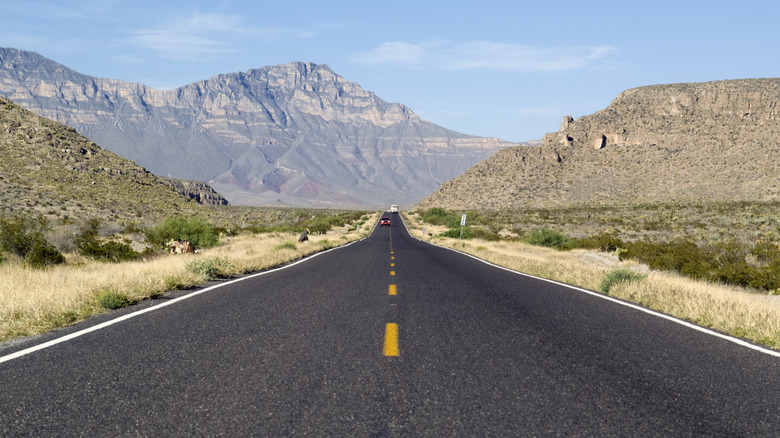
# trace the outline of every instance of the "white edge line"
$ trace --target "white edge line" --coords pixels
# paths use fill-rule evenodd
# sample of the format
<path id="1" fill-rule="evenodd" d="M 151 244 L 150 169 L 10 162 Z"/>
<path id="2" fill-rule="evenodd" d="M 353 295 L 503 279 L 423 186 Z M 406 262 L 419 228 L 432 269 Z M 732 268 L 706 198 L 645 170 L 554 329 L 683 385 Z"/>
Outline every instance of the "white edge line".
<path id="1" fill-rule="evenodd" d="M 149 312 L 155 311 L 170 305 L 225 286 L 256 277 L 280 271 L 310 260 L 315 257 L 332 251 L 344 248 L 353 244 L 364 240 L 371 235 L 376 227 L 375 226 L 367 237 L 333 248 L 306 256 L 301 259 L 277 268 L 252 274 L 205 288 L 171 300 L 166 302 L 115 318 L 97 325 L 54 339 L 47 342 L 0 357 L 0 364 L 47 348 L 79 337 L 84 335 L 113 325 Z"/>
<path id="2" fill-rule="evenodd" d="M 518 271 L 490 262 L 468 253 L 453 248 L 437 245 L 415 237 L 411 233 L 402 218 L 402 222 L 410 236 L 424 243 L 461 254 L 496 268 L 501 269 L 519 275 L 558 285 L 581 292 L 649 314 L 684 326 L 691 329 L 713 336 L 717 337 L 747 348 L 775 357 L 780 358 L 780 352 L 763 347 L 732 336 L 721 333 L 672 316 L 635 304 L 617 299 L 597 292 L 549 279 L 532 275 Z"/>

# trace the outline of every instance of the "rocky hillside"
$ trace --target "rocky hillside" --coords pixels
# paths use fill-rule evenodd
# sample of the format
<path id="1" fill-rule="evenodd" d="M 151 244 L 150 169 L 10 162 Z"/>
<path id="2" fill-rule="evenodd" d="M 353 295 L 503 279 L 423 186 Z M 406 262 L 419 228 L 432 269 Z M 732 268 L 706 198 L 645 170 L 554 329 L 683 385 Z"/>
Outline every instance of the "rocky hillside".
<path id="1" fill-rule="evenodd" d="M 481 208 L 496 209 L 582 205 L 600 205 L 646 203 L 686 203 L 702 201 L 780 201 L 780 79 L 750 79 L 640 87 L 623 92 L 604 110 L 575 120 L 565 116 L 559 132 L 547 134 L 540 146 L 504 149 L 468 170 L 465 174 L 446 183 L 420 203 L 418 207 L 439 206 L 455 209 Z"/>
<path id="2" fill-rule="evenodd" d="M 172 182 L 165 182 L 138 165 L 111 152 L 104 150 L 69 127 L 38 116 L 0 97 L 0 215 L 40 214 L 59 219 L 93 217 L 109 217 L 115 220 L 157 217 L 183 212 L 197 213 L 206 208 L 175 191 Z"/>
<path id="3" fill-rule="evenodd" d="M 389 103 L 336 74 L 323 64 L 295 63 L 215 76 L 171 91 L 157 90 L 141 85 L 83 75 L 32 52 L 0 48 L 0 93 L 31 111 L 73 127 L 93 141 L 159 175 L 206 181 L 234 204 L 251 205 L 283 204 L 317 206 L 408 204 L 416 202 L 442 184 L 503 147 L 515 145 L 500 140 L 463 135 L 424 121 L 403 105 Z"/>

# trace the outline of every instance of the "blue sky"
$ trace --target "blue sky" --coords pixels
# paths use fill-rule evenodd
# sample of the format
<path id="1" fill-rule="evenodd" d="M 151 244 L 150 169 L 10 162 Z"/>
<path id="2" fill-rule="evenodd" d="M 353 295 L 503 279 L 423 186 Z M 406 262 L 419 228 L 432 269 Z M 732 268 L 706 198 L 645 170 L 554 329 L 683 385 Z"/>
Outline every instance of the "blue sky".
<path id="1" fill-rule="evenodd" d="M 563 115 L 582 116 L 605 108 L 622 90 L 644 85 L 779 76 L 780 3 L 774 0 L 714 1 L 490 1 L 280 1 L 50 0 L 0 0 L 0 46 L 34 51 L 84 74 L 141 83 L 157 88 L 172 89 L 210 76 L 296 61 L 309 61 L 330 66 L 336 73 L 389 101 L 402 103 L 427 120 L 459 132 L 514 141 L 534 140 L 558 129 Z"/>

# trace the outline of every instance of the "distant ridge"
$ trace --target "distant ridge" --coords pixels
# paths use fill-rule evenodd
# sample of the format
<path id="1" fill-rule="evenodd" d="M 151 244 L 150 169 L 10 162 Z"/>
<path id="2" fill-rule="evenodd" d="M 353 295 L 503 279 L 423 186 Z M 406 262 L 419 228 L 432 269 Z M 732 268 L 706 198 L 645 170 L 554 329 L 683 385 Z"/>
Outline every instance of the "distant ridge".
<path id="1" fill-rule="evenodd" d="M 780 79 L 746 79 L 724 81 L 646 86 L 622 92 L 605 110 L 575 120 L 564 116 L 560 131 L 546 135 L 540 146 L 503 149 L 442 186 L 418 204 L 420 208 L 435 206 L 457 209 L 511 209 L 584 205 L 603 205 L 649 203 L 689 203 L 717 201 L 780 201 Z"/>
<path id="2" fill-rule="evenodd" d="M 355 206 L 415 203 L 443 183 L 500 149 L 515 144 L 495 139 L 464 135 L 424 121 L 405 106 L 388 102 L 337 75 L 325 65 L 299 62 L 234 73 L 223 74 L 169 91 L 156 90 L 143 85 L 86 76 L 32 52 L 0 48 L 0 94 L 36 113 L 68 125 L 107 149 L 134 161 L 158 175 L 206 181 L 234 204 L 248 205 Z"/>

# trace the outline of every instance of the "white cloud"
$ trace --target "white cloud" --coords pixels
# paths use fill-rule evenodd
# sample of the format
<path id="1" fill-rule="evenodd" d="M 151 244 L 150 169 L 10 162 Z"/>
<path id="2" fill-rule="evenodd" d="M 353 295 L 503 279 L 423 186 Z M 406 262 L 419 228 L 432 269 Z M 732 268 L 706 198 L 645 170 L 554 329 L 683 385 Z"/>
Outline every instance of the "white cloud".
<path id="1" fill-rule="evenodd" d="M 314 36 L 314 32 L 295 29 L 273 28 L 256 28 L 245 25 L 243 17 L 239 15 L 230 15 L 218 13 L 207 13 L 175 18 L 169 22 L 159 25 L 154 28 L 134 31 L 127 40 L 130 44 L 145 49 L 150 49 L 159 53 L 162 57 L 180 60 L 200 60 L 216 54 L 235 52 L 239 42 L 253 39 L 270 40 L 276 40 L 284 38 L 308 38 Z"/>
<path id="2" fill-rule="evenodd" d="M 403 42 L 386 42 L 367 52 L 354 55 L 352 58 L 355 62 L 367 64 L 386 64 L 415 67 L 420 67 L 430 57 L 433 50 L 447 44 L 440 40 L 434 40 L 430 42 L 422 45 Z"/>
<path id="3" fill-rule="evenodd" d="M 480 41 L 453 43 L 441 40 L 434 40 L 426 43 L 418 44 L 403 42 L 386 42 L 369 51 L 352 56 L 354 62 L 366 64 L 389 65 L 411 68 L 437 70 L 493 70 L 516 71 L 559 71 L 583 69 L 597 65 L 599 61 L 616 52 L 617 48 L 610 46 L 534 47 L 536 46 Z"/>

